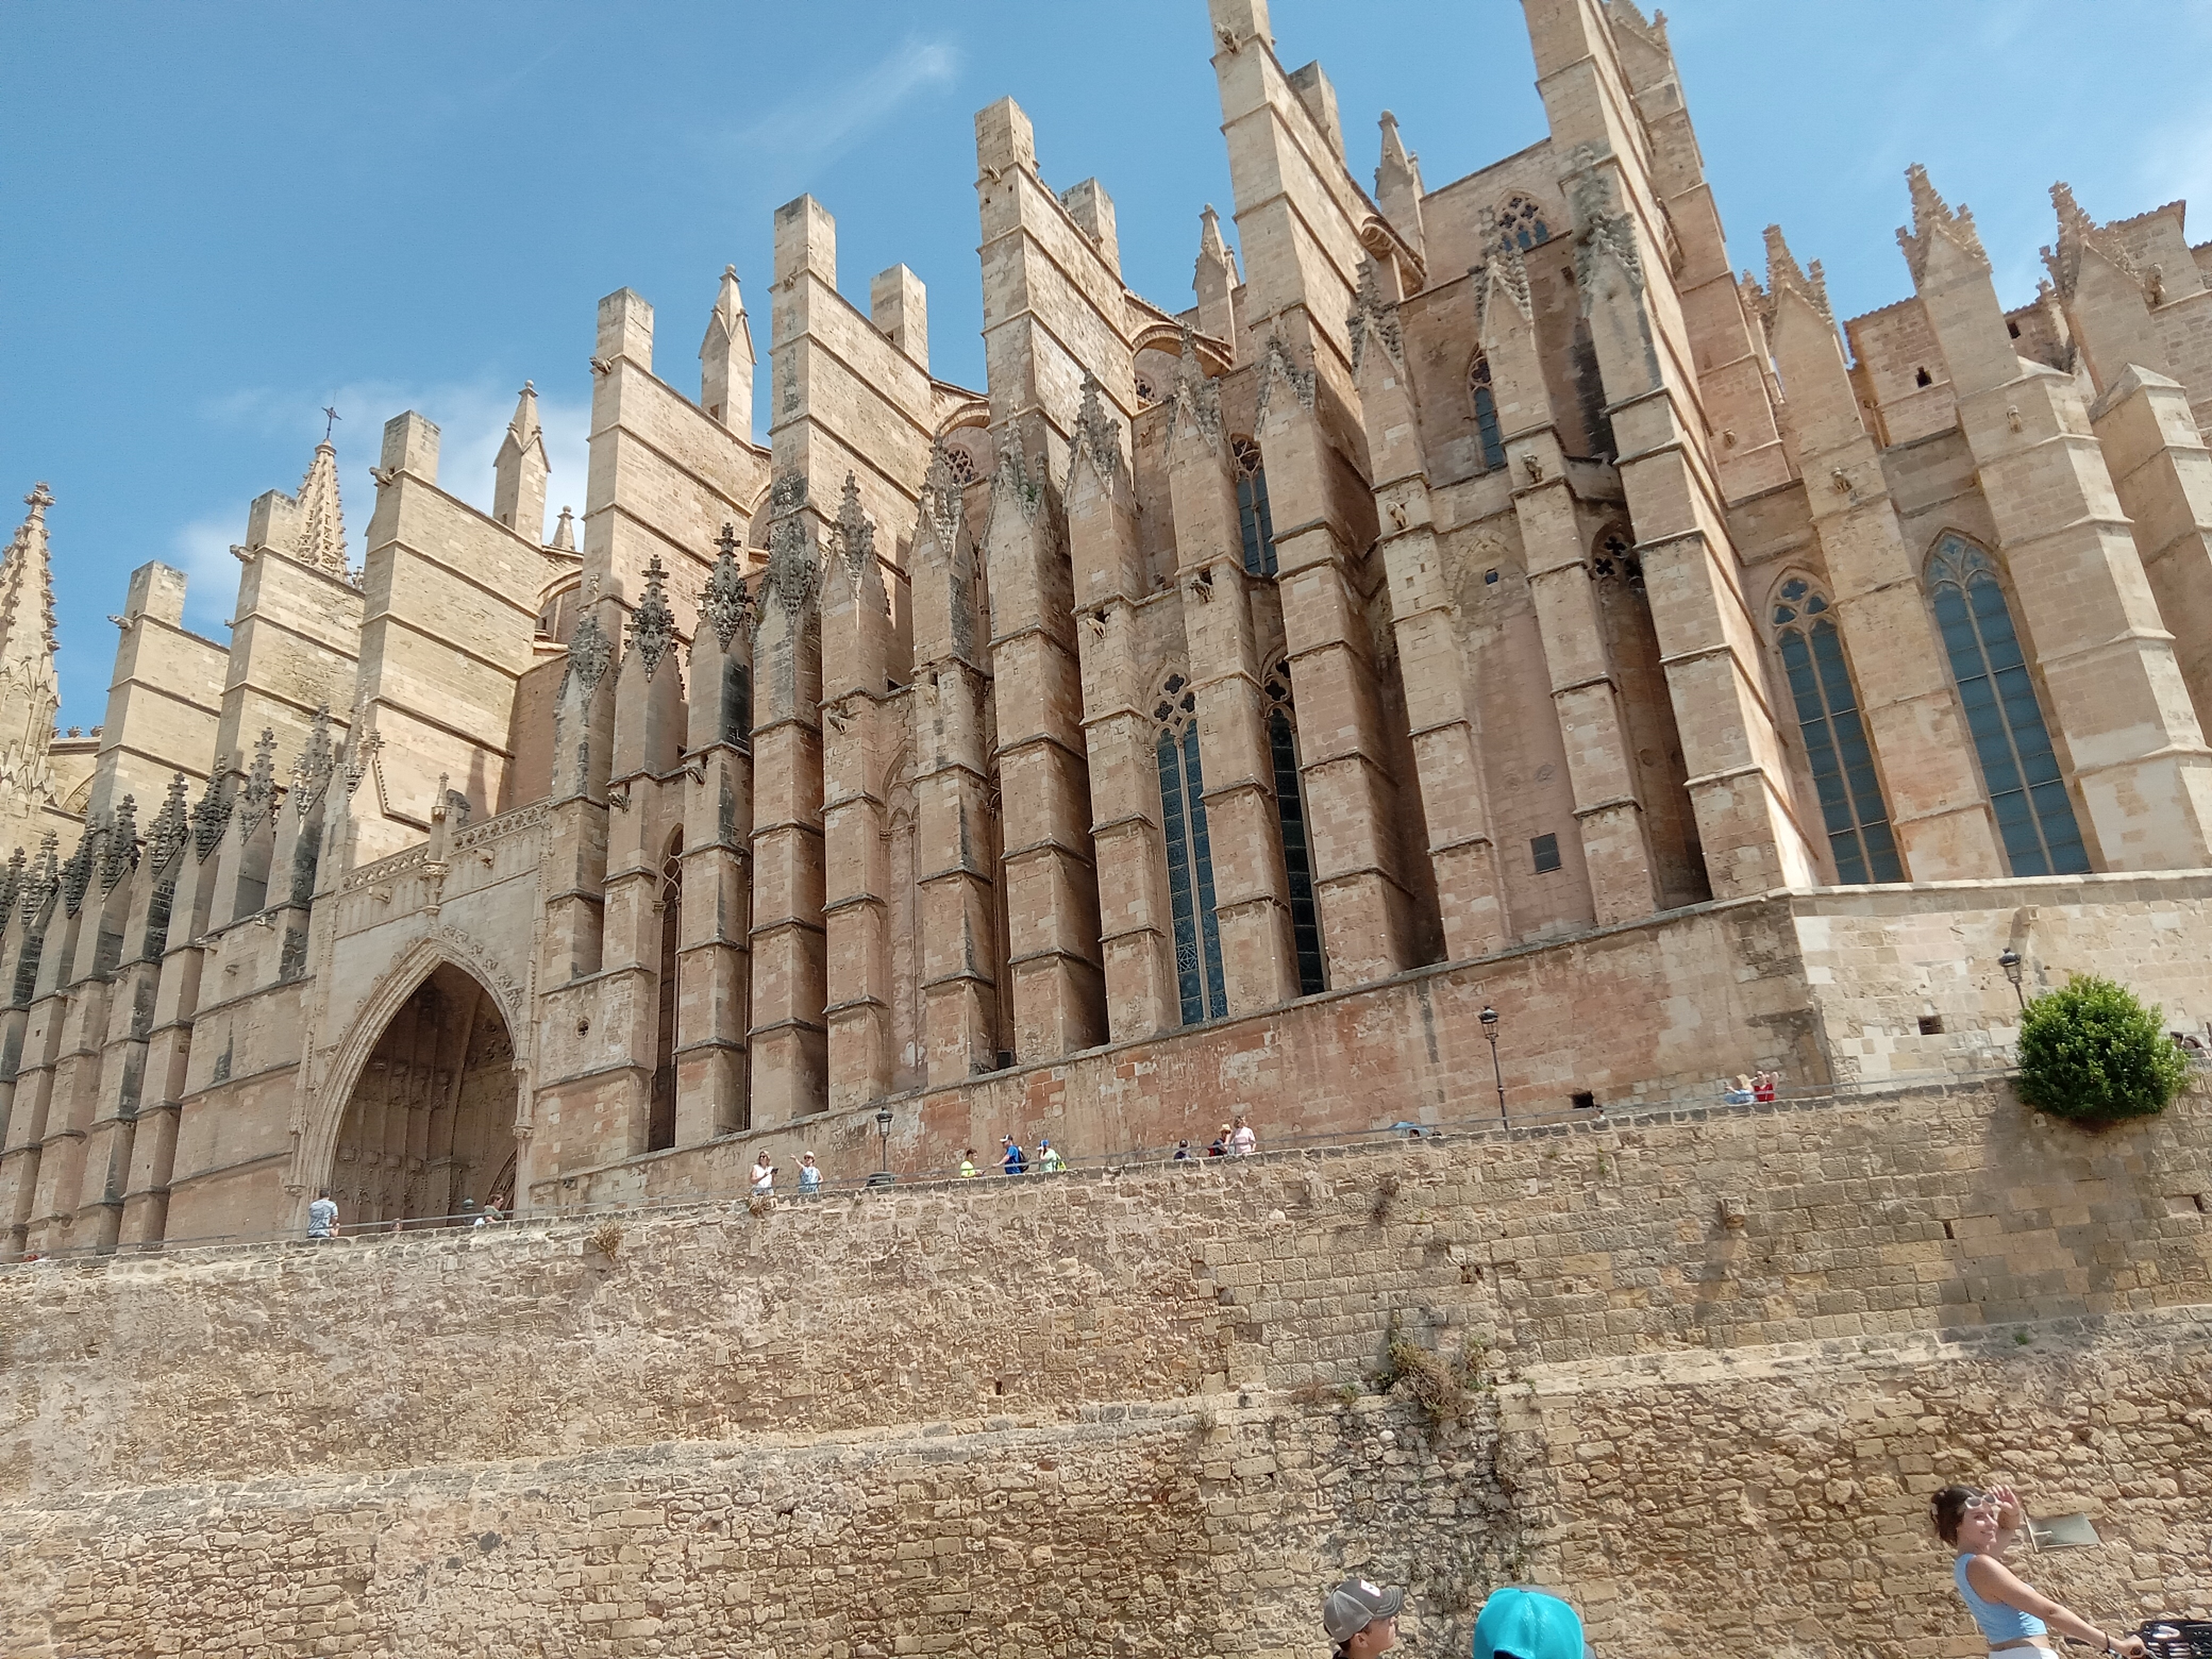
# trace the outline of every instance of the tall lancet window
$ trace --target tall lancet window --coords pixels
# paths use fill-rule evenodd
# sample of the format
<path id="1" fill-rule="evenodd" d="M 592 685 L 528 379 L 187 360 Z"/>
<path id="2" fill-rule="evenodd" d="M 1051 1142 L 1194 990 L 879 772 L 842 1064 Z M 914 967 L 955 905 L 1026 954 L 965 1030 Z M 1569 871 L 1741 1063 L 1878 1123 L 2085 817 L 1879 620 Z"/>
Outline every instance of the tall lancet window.
<path id="1" fill-rule="evenodd" d="M 1249 439 L 1238 438 L 1232 443 L 1244 567 L 1250 574 L 1273 576 L 1277 574 L 1277 559 L 1262 459 L 1257 445 Z"/>
<path id="2" fill-rule="evenodd" d="M 2017 876 L 2088 872 L 2090 863 L 1997 573 L 1987 553 L 1955 534 L 1945 534 L 1927 561 L 1926 583 L 2012 873 Z"/>
<path id="3" fill-rule="evenodd" d="M 1183 677 L 1171 674 L 1165 682 L 1154 714 L 1159 725 L 1157 750 L 1181 1016 L 1186 1025 L 1225 1015 L 1228 1012 L 1212 866 L 1194 692 Z"/>
<path id="4" fill-rule="evenodd" d="M 1469 369 L 1469 385 L 1484 471 L 1496 471 L 1505 466 L 1506 459 L 1492 382 L 1492 372 L 1486 356 L 1477 356 Z"/>
<path id="5" fill-rule="evenodd" d="M 663 1150 L 677 1144 L 677 1030 L 679 1006 L 679 946 L 681 935 L 683 831 L 679 829 L 672 834 L 660 872 L 659 976 L 655 1058 L 649 1109 L 647 1150 Z"/>
<path id="6" fill-rule="evenodd" d="M 1802 577 L 1790 577 L 1777 592 L 1772 618 L 1838 880 L 1846 885 L 1905 879 L 1836 623 L 1827 598 Z"/>
<path id="7" fill-rule="evenodd" d="M 1301 995 L 1316 994 L 1326 988 L 1323 955 L 1298 755 L 1288 661 L 1279 659 L 1266 678 L 1265 690 L 1268 702 L 1267 728 L 1286 875 L 1287 896 Z"/>

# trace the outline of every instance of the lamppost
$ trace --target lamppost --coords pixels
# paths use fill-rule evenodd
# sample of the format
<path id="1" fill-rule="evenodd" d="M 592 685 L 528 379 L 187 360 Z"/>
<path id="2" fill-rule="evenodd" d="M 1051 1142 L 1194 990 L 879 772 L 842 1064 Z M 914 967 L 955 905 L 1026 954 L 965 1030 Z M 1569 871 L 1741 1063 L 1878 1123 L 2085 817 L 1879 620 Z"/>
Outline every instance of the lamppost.
<path id="1" fill-rule="evenodd" d="M 2021 988 L 2024 961 L 2016 951 L 2008 946 L 1997 958 L 1998 963 L 2014 991 L 2021 1009 L 2024 1013 L 2025 1001 Z"/>
<path id="2" fill-rule="evenodd" d="M 1492 1052 L 1493 1074 L 1498 1095 L 1501 1122 L 1507 1120 L 1506 1103 L 1498 1048 L 1499 1016 L 1492 1006 L 1486 1005 L 1479 1018 Z"/>
<path id="3" fill-rule="evenodd" d="M 887 1104 L 879 1108 L 874 1116 L 878 1129 L 881 1153 L 879 1171 L 869 1178 L 868 1185 L 872 1186 L 887 1186 L 894 1183 L 895 1178 L 890 1170 L 888 1159 L 888 1134 L 893 1121 L 893 1114 Z"/>

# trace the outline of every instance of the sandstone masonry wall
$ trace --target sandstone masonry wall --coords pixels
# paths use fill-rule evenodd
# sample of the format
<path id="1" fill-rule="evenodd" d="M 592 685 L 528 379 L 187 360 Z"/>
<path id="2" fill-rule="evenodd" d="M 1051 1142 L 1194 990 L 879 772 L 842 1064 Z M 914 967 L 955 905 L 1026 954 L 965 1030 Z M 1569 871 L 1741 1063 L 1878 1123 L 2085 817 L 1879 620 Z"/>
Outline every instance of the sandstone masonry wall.
<path id="1" fill-rule="evenodd" d="M 1970 1087 L 1263 1157 L 1235 1164 L 973 1182 L 751 1210 L 744 1206 L 11 1269 L 0 1278 L 0 1652 L 52 1654 L 509 1651 L 611 1656 L 691 1651 L 1313 1655 L 1312 1585 L 1352 1564 L 1412 1584 L 1421 1651 L 1455 1648 L 1488 1587 L 1522 1574 L 1561 1585 L 1584 1604 L 1602 1650 L 1626 1652 L 1952 1654 L 1971 1648 L 1921 1512 L 1942 1479 L 2014 1477 L 2045 1510 L 2089 1510 L 2108 1544 L 2037 1564 L 2037 1578 L 2110 1614 L 2212 1602 L 2205 1429 L 2212 1425 L 2212 1108 L 2192 1097 L 2155 1121 L 2089 1134 L 2028 1115 L 2000 1089 Z M 1447 1419 L 1375 1383 L 1394 1333 L 1458 1373 L 1465 1410 Z"/>

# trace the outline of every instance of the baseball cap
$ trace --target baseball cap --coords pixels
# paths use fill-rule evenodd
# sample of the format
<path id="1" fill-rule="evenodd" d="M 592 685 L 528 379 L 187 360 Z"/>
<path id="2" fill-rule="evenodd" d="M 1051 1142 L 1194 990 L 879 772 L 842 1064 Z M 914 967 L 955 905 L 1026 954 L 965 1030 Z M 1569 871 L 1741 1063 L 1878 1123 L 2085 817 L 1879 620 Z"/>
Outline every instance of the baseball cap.
<path id="1" fill-rule="evenodd" d="M 1376 1619 L 1395 1616 L 1403 1606 L 1404 1592 L 1401 1589 L 1381 1587 L 1369 1580 L 1355 1577 L 1347 1579 L 1328 1594 L 1323 1602 L 1322 1617 L 1326 1633 L 1332 1642 L 1346 1641 Z"/>
<path id="2" fill-rule="evenodd" d="M 1475 1626 L 1472 1647 L 1473 1659 L 1495 1659 L 1498 1655 L 1511 1659 L 1588 1659 L 1581 1620 L 1571 1606 L 1550 1594 L 1522 1587 L 1508 1587 L 1494 1592 L 1485 1603 Z"/>

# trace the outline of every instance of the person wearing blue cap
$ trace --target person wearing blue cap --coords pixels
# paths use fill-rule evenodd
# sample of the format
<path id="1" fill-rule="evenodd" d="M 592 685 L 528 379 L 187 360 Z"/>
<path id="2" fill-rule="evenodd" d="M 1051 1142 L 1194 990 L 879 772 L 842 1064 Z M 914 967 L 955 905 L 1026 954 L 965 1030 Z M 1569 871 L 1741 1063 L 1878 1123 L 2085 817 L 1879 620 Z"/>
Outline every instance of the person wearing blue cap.
<path id="1" fill-rule="evenodd" d="M 1403 1589 L 1382 1586 L 1356 1575 L 1334 1588 L 1324 1598 L 1322 1613 L 1325 1632 L 1334 1646 L 1334 1659 L 1374 1659 L 1396 1645 L 1395 1620 L 1406 1599 Z"/>
<path id="2" fill-rule="evenodd" d="M 1534 1589 L 1515 1586 L 1498 1589 L 1487 1599 L 1477 1620 L 1472 1645 L 1472 1659 L 1589 1659 L 1581 1620 L 1573 1608 L 1559 1598 Z"/>

